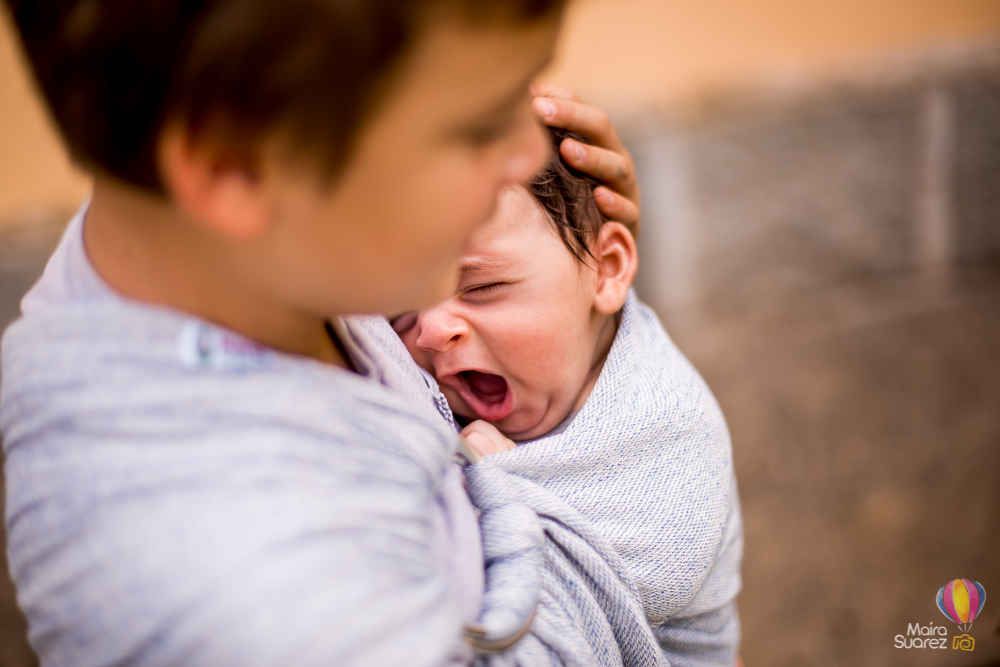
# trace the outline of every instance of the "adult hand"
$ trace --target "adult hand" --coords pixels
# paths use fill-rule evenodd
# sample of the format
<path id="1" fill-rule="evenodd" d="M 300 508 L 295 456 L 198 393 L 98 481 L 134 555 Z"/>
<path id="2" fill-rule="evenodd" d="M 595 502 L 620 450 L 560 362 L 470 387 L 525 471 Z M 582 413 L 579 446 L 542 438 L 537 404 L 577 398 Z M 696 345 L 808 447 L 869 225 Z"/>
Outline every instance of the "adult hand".
<path id="1" fill-rule="evenodd" d="M 507 438 L 490 423 L 480 420 L 476 420 L 465 427 L 461 433 L 471 447 L 483 457 L 517 448 L 515 443 Z"/>
<path id="2" fill-rule="evenodd" d="M 566 138 L 560 146 L 560 155 L 570 165 L 606 184 L 595 188 L 594 196 L 599 209 L 609 220 L 618 221 L 631 228 L 637 227 L 640 214 L 640 195 L 632 157 L 622 144 L 604 112 L 600 109 L 582 102 L 573 92 L 565 88 L 549 84 L 532 84 L 531 91 L 533 96 L 532 107 L 546 125 L 563 128 L 582 136 L 589 143 L 585 144 Z"/>

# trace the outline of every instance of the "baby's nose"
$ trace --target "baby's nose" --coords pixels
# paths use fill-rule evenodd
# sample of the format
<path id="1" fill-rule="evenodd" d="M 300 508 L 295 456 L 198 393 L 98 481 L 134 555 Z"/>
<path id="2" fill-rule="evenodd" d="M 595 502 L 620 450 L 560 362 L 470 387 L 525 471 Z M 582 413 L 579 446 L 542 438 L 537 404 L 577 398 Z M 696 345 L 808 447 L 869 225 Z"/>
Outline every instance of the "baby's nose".
<path id="1" fill-rule="evenodd" d="M 468 326 L 465 320 L 450 313 L 444 308 L 432 308 L 421 312 L 418 322 L 419 332 L 416 341 L 417 346 L 427 351 L 446 352 L 468 335 Z"/>

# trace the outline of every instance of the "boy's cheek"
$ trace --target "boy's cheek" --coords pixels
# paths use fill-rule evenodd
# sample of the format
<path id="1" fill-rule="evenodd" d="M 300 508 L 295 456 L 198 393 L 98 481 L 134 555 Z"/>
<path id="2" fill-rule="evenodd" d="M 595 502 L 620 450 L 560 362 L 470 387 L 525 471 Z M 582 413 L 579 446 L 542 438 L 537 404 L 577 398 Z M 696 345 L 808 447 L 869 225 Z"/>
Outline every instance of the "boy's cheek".
<path id="1" fill-rule="evenodd" d="M 446 269 L 439 273 L 436 279 L 432 280 L 425 294 L 419 299 L 420 303 L 413 304 L 414 309 L 421 310 L 430 307 L 444 300 L 453 294 L 458 283 L 459 279 L 459 264 L 457 256 L 454 261 L 448 265 Z"/>

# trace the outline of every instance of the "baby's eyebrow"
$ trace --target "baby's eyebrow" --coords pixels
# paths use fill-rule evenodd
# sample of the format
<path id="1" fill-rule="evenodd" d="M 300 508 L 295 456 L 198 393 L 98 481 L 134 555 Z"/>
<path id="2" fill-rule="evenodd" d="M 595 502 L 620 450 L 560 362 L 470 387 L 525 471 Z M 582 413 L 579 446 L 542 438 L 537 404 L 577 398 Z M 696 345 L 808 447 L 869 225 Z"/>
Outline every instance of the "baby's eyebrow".
<path id="1" fill-rule="evenodd" d="M 463 277 L 487 271 L 512 267 L 519 262 L 507 259 L 494 258 L 477 258 L 465 261 L 460 266 L 460 272 Z"/>

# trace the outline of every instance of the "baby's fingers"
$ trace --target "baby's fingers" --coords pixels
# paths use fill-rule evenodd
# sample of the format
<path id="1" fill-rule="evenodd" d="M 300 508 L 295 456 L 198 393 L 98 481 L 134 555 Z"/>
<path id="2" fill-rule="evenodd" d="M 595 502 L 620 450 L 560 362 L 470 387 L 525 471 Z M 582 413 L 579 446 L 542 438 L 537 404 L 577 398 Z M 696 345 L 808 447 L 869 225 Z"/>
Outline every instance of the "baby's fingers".
<path id="1" fill-rule="evenodd" d="M 471 423 L 462 430 L 461 434 L 473 449 L 482 456 L 487 456 L 516 448 L 515 444 L 500 433 L 493 425 L 481 420 L 477 420 Z"/>
<path id="2" fill-rule="evenodd" d="M 492 454 L 498 453 L 492 441 L 487 437 L 477 432 L 473 432 L 463 436 L 470 447 L 483 458 Z"/>

